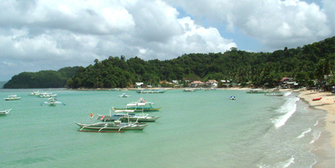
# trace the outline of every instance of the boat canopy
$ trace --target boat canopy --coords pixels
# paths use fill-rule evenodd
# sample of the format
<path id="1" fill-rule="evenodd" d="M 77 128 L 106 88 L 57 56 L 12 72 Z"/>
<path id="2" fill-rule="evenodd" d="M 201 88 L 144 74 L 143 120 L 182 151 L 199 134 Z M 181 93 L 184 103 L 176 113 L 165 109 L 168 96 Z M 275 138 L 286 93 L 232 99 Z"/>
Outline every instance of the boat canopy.
<path id="1" fill-rule="evenodd" d="M 147 104 L 143 103 L 137 103 L 138 106 L 145 106 Z"/>
<path id="2" fill-rule="evenodd" d="M 118 113 L 123 113 L 121 112 L 131 113 L 135 111 L 136 110 L 116 110 L 113 112 Z"/>
<path id="3" fill-rule="evenodd" d="M 137 104 L 135 103 L 131 103 L 127 104 L 127 106 L 137 106 Z"/>

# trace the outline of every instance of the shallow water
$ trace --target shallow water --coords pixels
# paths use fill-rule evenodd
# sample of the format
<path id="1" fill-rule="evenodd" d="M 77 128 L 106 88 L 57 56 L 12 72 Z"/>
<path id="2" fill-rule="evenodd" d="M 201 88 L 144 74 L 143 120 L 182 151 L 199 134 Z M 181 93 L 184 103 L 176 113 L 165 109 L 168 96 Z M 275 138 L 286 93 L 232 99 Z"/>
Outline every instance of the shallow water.
<path id="1" fill-rule="evenodd" d="M 294 94 L 287 93 L 283 96 L 265 96 L 261 94 L 247 94 L 243 91 L 223 90 L 210 91 L 184 92 L 180 90 L 170 90 L 162 94 L 139 94 L 133 91 L 128 91 L 129 98 L 118 98 L 124 92 L 112 91 L 84 91 L 50 90 L 59 95 L 58 100 L 64 102 L 67 106 L 59 105 L 55 107 L 41 106 L 39 104 L 47 99 L 27 95 L 34 90 L 7 90 L 1 89 L 0 97 L 6 98 L 9 94 L 16 94 L 23 98 L 18 101 L 0 101 L 1 110 L 10 108 L 13 110 L 6 116 L 0 116 L 0 152 L 0 167 L 100 167 L 108 165 L 114 167 L 240 167 L 312 167 L 320 158 L 311 152 L 316 149 L 315 142 L 325 130 L 325 112 L 311 109 Z M 97 121 L 89 119 L 90 113 L 107 115 L 112 107 L 123 107 L 128 103 L 137 100 L 142 97 L 147 101 L 154 102 L 156 107 L 163 107 L 160 112 L 150 112 L 151 115 L 161 115 L 162 117 L 154 123 L 150 123 L 143 131 L 126 131 L 122 133 L 104 133 L 78 132 L 79 127 L 73 122 L 92 123 Z M 229 100 L 232 95 L 236 96 L 237 100 Z"/>

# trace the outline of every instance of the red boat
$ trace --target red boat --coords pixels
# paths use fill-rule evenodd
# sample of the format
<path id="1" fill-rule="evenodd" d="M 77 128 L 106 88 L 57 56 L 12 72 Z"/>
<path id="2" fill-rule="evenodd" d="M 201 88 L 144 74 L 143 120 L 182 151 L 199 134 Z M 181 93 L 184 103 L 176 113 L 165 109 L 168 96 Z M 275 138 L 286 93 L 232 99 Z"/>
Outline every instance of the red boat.
<path id="1" fill-rule="evenodd" d="M 322 99 L 322 97 L 317 97 L 319 98 L 313 98 L 312 101 L 317 101 Z"/>

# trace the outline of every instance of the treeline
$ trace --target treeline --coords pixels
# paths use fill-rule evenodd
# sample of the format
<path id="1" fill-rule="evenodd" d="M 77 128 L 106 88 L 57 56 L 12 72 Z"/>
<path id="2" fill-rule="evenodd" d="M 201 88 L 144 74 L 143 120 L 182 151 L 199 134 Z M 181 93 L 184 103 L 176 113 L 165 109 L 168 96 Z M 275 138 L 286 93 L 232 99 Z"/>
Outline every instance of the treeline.
<path id="1" fill-rule="evenodd" d="M 174 59 L 161 61 L 157 59 L 146 61 L 137 57 L 126 60 L 125 56 L 117 57 L 110 56 L 108 59 L 100 61 L 96 59 L 93 64 L 86 67 L 80 67 L 75 75 L 67 81 L 70 88 L 77 88 L 81 87 L 88 88 L 113 88 L 117 87 L 122 88 L 127 87 L 131 87 L 137 82 L 142 82 L 154 86 L 158 86 L 160 81 L 167 81 L 178 80 L 185 83 L 185 79 L 206 81 L 210 79 L 221 80 L 229 80 L 243 85 L 266 86 L 270 87 L 277 86 L 279 81 L 284 77 L 291 77 L 298 82 L 300 86 L 309 86 L 314 85 L 315 80 L 322 84 L 325 75 L 333 74 L 335 65 L 335 36 L 322 41 L 300 47 L 290 49 L 286 48 L 269 53 L 262 52 L 258 53 L 243 51 L 234 48 L 224 53 L 207 53 L 209 54 L 197 53 L 186 54 Z M 332 75 L 331 84 L 334 84 L 334 75 Z"/>
<path id="2" fill-rule="evenodd" d="M 67 80 L 73 76 L 79 68 L 80 67 L 67 67 L 57 70 L 59 71 L 48 70 L 36 72 L 23 72 L 19 74 L 12 77 L 11 80 L 6 83 L 3 87 L 4 88 L 57 88 L 68 87 L 67 84 Z"/>
<path id="3" fill-rule="evenodd" d="M 200 80 L 204 82 L 208 80 L 229 80 L 234 83 L 238 83 L 243 86 L 252 85 L 258 87 L 263 86 L 270 87 L 277 86 L 280 80 L 284 77 L 291 77 L 302 86 L 313 86 L 315 81 L 320 84 L 326 84 L 324 80 L 324 75 L 331 75 L 327 80 L 329 85 L 334 85 L 335 51 L 335 36 L 322 41 L 300 47 L 290 49 L 286 48 L 272 52 L 261 52 L 257 53 L 238 50 L 236 47 L 224 53 L 194 53 L 186 54 L 174 59 L 161 61 L 157 59 L 146 61 L 140 58 L 136 57 L 126 60 L 125 56 L 117 57 L 111 56 L 107 59 L 100 61 L 96 59 L 93 64 L 86 67 L 69 67 L 63 68 L 57 71 L 41 71 L 36 73 L 26 72 L 13 76 L 11 80 L 4 85 L 4 88 L 55 88 L 59 87 L 80 88 L 119 88 L 132 87 L 137 82 L 142 82 L 155 86 L 159 86 L 161 81 L 168 81 L 177 80 L 187 87 L 186 81 Z"/>

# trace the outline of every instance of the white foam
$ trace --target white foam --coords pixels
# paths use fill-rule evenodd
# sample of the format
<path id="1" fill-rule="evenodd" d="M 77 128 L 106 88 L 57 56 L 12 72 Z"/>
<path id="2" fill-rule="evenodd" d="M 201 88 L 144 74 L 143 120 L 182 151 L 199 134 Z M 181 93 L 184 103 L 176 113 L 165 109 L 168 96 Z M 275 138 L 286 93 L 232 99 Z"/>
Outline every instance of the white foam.
<path id="1" fill-rule="evenodd" d="M 317 140 L 318 140 L 321 135 L 321 132 L 317 132 L 313 134 L 313 139 L 308 143 L 312 144 Z"/>
<path id="2" fill-rule="evenodd" d="M 278 128 L 284 125 L 285 125 L 286 122 L 292 115 L 296 110 L 297 104 L 296 106 L 296 102 L 300 99 L 298 98 L 294 98 L 292 99 L 288 99 L 285 103 L 285 104 L 281 106 L 278 110 L 279 113 L 285 113 L 285 114 L 272 121 L 275 125 L 276 128 Z"/>
<path id="3" fill-rule="evenodd" d="M 293 92 L 287 92 L 283 95 L 287 97 L 288 96 Z"/>
<path id="4" fill-rule="evenodd" d="M 284 161 L 276 163 L 273 165 L 267 165 L 263 163 L 259 164 L 258 167 L 261 168 L 271 168 L 275 167 L 278 168 L 276 167 L 281 168 L 285 168 L 289 167 L 292 163 L 294 163 L 295 158 L 293 157 L 295 156 L 290 156 L 292 157 Z"/>
<path id="5" fill-rule="evenodd" d="M 294 163 L 294 158 L 292 155 L 291 158 L 283 162 L 282 161 L 283 167 L 287 168 L 288 167 L 293 163 Z"/>
<path id="6" fill-rule="evenodd" d="M 297 138 L 299 138 L 299 139 L 304 137 L 305 135 L 306 134 L 310 132 L 311 132 L 311 128 L 308 128 L 308 129 L 300 134 Z"/>
<path id="7" fill-rule="evenodd" d="M 318 119 L 315 124 L 313 126 L 319 125 L 318 124 Z"/>

